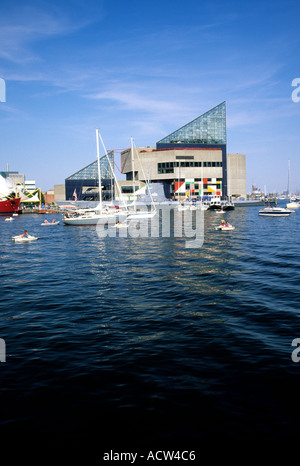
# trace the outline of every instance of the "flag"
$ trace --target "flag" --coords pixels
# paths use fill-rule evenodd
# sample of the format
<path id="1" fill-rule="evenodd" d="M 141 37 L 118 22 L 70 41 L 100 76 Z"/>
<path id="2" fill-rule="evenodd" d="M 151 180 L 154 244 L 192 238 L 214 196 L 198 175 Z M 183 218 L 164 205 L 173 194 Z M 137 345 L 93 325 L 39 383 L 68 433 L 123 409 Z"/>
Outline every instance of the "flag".
<path id="1" fill-rule="evenodd" d="M 75 198 L 75 202 L 77 202 L 77 196 L 76 189 L 74 189 L 73 196 Z"/>

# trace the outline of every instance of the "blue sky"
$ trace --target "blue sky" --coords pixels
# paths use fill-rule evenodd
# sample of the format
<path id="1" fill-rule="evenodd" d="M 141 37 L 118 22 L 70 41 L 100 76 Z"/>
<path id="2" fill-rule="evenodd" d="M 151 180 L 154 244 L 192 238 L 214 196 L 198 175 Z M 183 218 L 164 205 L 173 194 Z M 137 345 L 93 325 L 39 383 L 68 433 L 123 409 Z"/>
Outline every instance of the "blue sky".
<path id="1" fill-rule="evenodd" d="M 96 144 L 95 129 L 99 128 L 107 149 L 119 150 L 129 147 L 131 135 L 137 146 L 155 146 L 157 141 L 225 100 L 227 105 L 227 149 L 229 153 L 245 153 L 247 162 L 247 189 L 253 183 L 268 191 L 287 189 L 288 159 L 291 165 L 291 190 L 300 190 L 300 136 L 300 102 L 292 101 L 292 80 L 300 76 L 299 43 L 299 23 L 300 5 L 298 1 L 253 1 L 151 0 L 123 2 L 118 0 L 14 1 L 2 0 L 0 6 L 0 76 L 6 82 L 6 101 L 0 103 L 0 172 L 8 168 L 25 174 L 28 180 L 34 179 L 42 190 L 51 189 L 54 184 L 63 184 L 65 178 L 96 159 Z"/>

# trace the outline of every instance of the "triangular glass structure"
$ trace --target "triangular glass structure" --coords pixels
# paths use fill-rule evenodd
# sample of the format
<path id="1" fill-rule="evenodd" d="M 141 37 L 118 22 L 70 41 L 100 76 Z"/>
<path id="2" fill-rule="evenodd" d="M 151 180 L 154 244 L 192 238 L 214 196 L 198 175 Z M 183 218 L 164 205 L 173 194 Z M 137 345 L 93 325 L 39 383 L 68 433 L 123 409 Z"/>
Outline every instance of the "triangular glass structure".
<path id="1" fill-rule="evenodd" d="M 226 144 L 226 101 L 220 104 L 174 132 L 168 136 L 159 141 L 157 144 L 172 144 L 176 143 L 191 144 L 204 144 L 213 145 Z"/>
<path id="2" fill-rule="evenodd" d="M 98 164 L 97 160 L 90 164 L 69 177 L 65 180 L 98 180 Z M 100 167 L 101 179 L 110 179 L 113 177 L 108 160 L 107 159 L 106 155 L 100 158 Z M 110 151 L 107 155 L 108 155 L 112 168 L 114 165 L 114 151 Z"/>

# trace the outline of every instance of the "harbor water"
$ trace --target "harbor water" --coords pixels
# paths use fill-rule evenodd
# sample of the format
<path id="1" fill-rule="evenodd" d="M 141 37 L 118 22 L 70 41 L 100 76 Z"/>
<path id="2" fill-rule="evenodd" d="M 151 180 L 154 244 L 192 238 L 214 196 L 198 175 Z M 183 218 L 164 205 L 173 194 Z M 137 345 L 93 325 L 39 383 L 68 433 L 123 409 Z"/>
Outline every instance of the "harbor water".
<path id="1" fill-rule="evenodd" d="M 204 212 L 204 244 L 198 248 L 186 248 L 184 238 L 165 237 L 161 238 L 99 238 L 93 226 L 65 226 L 60 214 L 47 216 L 61 220 L 59 225 L 42 228 L 43 215 L 20 215 L 9 223 L 0 218 L 1 276 L 0 337 L 5 343 L 5 361 L 0 361 L 0 436 L 2 443 L 17 446 L 21 440 L 25 442 L 24 458 L 31 457 L 39 442 L 44 442 L 52 451 L 67 446 L 68 453 L 91 452 L 98 465 L 105 452 L 126 447 L 129 452 L 145 447 L 182 448 L 199 451 L 226 438 L 228 447 L 240 441 L 254 442 L 263 439 L 278 442 L 299 436 L 299 384 L 300 364 L 293 341 L 300 337 L 300 210 L 281 218 L 258 217 L 259 206 L 235 208 L 222 216 L 236 227 L 230 232 L 215 231 L 221 217 L 213 211 Z M 39 237 L 38 241 L 26 244 L 16 244 L 10 239 L 25 230 Z"/>

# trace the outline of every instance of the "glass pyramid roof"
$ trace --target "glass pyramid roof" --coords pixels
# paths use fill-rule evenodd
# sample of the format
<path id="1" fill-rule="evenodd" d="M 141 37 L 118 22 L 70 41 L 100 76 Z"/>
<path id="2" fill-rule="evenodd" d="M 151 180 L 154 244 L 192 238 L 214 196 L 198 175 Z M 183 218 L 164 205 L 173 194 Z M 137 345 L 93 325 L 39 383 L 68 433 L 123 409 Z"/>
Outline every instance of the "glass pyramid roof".
<path id="1" fill-rule="evenodd" d="M 90 164 L 69 177 L 68 176 L 67 180 L 98 180 L 98 164 L 97 160 Z M 100 167 L 101 179 L 110 179 L 113 177 L 108 160 L 107 159 L 106 155 L 100 158 Z M 114 151 L 111 151 L 107 154 L 110 161 L 112 167 L 114 167 Z"/>
<path id="2" fill-rule="evenodd" d="M 226 144 L 226 101 L 217 106 L 192 121 L 161 140 L 156 144 L 170 144 L 175 143 L 198 144 Z"/>

